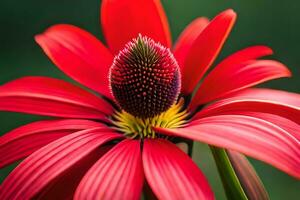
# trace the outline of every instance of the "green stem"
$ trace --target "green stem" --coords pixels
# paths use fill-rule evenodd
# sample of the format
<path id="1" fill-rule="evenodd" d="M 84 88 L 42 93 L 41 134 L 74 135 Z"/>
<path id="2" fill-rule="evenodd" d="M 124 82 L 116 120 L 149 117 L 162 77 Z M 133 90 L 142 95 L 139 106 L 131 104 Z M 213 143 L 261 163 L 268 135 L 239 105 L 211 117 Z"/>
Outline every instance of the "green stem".
<path id="1" fill-rule="evenodd" d="M 210 148 L 213 154 L 214 159 L 218 169 L 223 185 L 227 198 L 227 199 L 232 200 L 248 200 L 248 199 L 233 168 L 231 163 L 225 150 L 223 149 L 212 146 L 210 146 Z"/>

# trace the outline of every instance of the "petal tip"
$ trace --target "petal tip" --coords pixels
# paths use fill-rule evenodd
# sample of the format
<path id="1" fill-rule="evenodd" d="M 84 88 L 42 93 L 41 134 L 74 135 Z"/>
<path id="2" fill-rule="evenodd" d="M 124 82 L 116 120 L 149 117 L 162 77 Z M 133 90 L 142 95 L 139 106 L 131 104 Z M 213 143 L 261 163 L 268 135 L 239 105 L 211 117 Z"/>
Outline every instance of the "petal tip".
<path id="1" fill-rule="evenodd" d="M 229 22 L 230 20 L 230 27 L 233 27 L 234 23 L 235 24 L 237 17 L 237 13 L 232 9 L 228 9 L 226 10 L 221 14 L 225 14 L 223 15 L 226 19 L 227 17 Z"/>
<path id="2" fill-rule="evenodd" d="M 236 16 L 237 15 L 235 11 L 234 10 L 230 8 L 230 9 L 225 10 L 224 13 L 228 14 L 226 15 Z"/>
<path id="3" fill-rule="evenodd" d="M 266 45 L 257 45 L 252 47 L 256 48 L 255 47 L 259 49 L 260 49 L 260 51 L 264 52 L 265 57 L 266 56 L 275 54 L 274 53 L 274 52 L 272 48 Z"/>
<path id="4" fill-rule="evenodd" d="M 43 34 L 36 34 L 38 35 L 34 35 L 34 39 L 36 43 L 40 44 L 41 40 L 42 40 Z"/>
<path id="5" fill-rule="evenodd" d="M 266 52 L 270 55 L 273 55 L 274 53 L 273 49 L 267 46 L 263 46 L 266 48 Z"/>
<path id="6" fill-rule="evenodd" d="M 292 77 L 292 73 L 286 66 L 286 73 L 287 77 Z"/>

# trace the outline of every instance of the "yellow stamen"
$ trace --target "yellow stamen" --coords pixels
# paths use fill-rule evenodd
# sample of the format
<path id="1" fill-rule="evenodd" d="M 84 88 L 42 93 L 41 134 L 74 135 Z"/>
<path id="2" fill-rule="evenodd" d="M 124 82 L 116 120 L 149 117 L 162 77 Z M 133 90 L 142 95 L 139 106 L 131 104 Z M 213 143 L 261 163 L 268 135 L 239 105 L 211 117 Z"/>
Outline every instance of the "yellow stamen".
<path id="1" fill-rule="evenodd" d="M 139 136 L 141 138 L 155 138 L 156 134 L 151 127 L 174 128 L 178 128 L 183 126 L 186 122 L 185 118 L 189 115 L 187 111 L 182 109 L 184 102 L 182 98 L 180 101 L 172 106 L 166 111 L 154 117 L 150 118 L 142 119 L 134 116 L 124 111 L 116 112 L 113 116 L 112 122 L 115 126 L 116 129 L 124 133 L 127 137 L 131 138 L 135 138 Z"/>

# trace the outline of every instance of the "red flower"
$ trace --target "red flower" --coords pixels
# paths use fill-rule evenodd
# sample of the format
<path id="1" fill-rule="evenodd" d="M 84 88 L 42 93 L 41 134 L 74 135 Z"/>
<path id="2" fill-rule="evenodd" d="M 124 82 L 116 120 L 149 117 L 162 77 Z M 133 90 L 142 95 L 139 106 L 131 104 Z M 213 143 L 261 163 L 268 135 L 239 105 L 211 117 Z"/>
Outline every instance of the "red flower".
<path id="1" fill-rule="evenodd" d="M 234 24 L 237 15 L 231 10 L 226 10 L 210 21 L 205 18 L 199 18 L 192 22 L 183 32 L 173 49 L 167 20 L 159 0 L 147 0 L 143 1 L 131 0 L 103 0 L 101 10 L 101 21 L 108 48 L 88 32 L 71 25 L 55 25 L 42 34 L 36 36 L 36 40 L 52 61 L 66 74 L 83 85 L 97 92 L 100 96 L 85 90 L 80 87 L 58 79 L 43 77 L 24 77 L 0 86 L 0 110 L 20 112 L 63 118 L 35 122 L 18 128 L 0 137 L 0 166 L 2 167 L 26 157 L 3 182 L 0 188 L 0 199 L 26 199 L 37 197 L 44 199 L 61 199 L 73 197 L 77 199 L 139 199 L 145 178 L 156 196 L 161 199 L 213 199 L 214 197 L 206 179 L 193 161 L 174 144 L 175 140 L 182 137 L 237 151 L 268 163 L 296 178 L 300 178 L 300 125 L 300 95 L 271 89 L 248 89 L 253 86 L 271 79 L 290 76 L 289 70 L 281 63 L 271 60 L 258 60 L 258 58 L 272 54 L 272 50 L 264 46 L 254 46 L 238 51 L 221 62 L 203 79 L 204 75 L 215 60 Z M 201 79 L 201 84 L 192 99 L 192 94 Z M 179 90 L 181 99 L 177 98 Z"/>

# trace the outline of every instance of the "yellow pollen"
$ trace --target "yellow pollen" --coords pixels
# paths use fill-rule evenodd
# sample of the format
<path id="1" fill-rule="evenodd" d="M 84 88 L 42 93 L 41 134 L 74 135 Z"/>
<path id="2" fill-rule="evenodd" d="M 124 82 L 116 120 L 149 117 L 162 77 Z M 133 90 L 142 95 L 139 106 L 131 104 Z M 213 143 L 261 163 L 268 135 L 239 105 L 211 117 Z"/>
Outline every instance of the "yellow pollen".
<path id="1" fill-rule="evenodd" d="M 137 137 L 144 138 L 154 138 L 158 136 L 152 128 L 152 127 L 173 128 L 177 128 L 181 127 L 186 123 L 186 119 L 188 115 L 187 111 L 182 109 L 184 102 L 182 98 L 178 103 L 176 103 L 172 106 L 166 111 L 154 117 L 150 118 L 142 119 L 134 116 L 124 111 L 116 112 L 113 116 L 112 122 L 117 130 L 122 132 L 128 137 L 132 139 Z"/>

